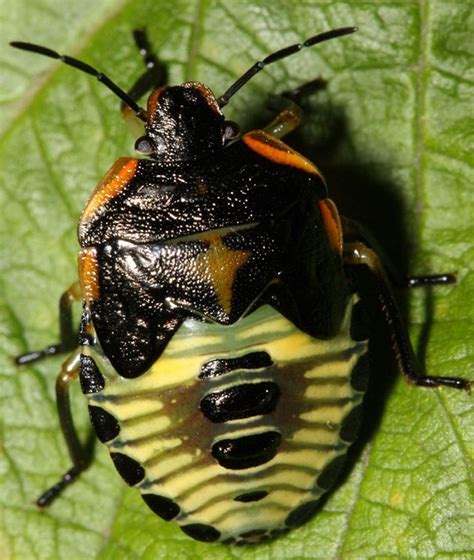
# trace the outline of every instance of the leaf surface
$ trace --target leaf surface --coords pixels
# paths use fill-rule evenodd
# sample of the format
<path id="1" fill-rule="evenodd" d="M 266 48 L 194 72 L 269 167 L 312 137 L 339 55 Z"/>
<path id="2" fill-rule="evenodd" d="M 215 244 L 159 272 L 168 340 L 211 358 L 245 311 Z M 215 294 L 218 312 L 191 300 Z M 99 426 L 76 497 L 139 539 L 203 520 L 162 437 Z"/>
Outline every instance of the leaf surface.
<path id="1" fill-rule="evenodd" d="M 468 558 L 474 548 L 472 469 L 474 435 L 472 398 L 449 389 L 430 391 L 407 386 L 396 372 L 386 338 L 376 337 L 373 376 L 362 433 L 352 451 L 343 477 L 311 522 L 272 543 L 240 548 L 197 543 L 147 511 L 136 491 L 123 487 L 103 446 L 97 444 L 93 466 L 45 512 L 37 512 L 32 501 L 70 465 L 54 408 L 54 378 L 62 360 L 50 359 L 20 370 L 14 367 L 10 357 L 57 340 L 56 302 L 64 289 L 76 279 L 76 225 L 82 206 L 99 179 L 118 156 L 133 155 L 133 141 L 120 117 L 117 100 L 92 78 L 45 58 L 5 48 L 0 53 L 0 276 L 1 296 L 0 439 L 0 558 L 5 559 L 196 559 L 303 559 Z M 105 71 L 126 90 L 143 70 L 130 31 L 145 25 L 155 52 L 167 64 L 172 84 L 197 78 L 220 94 L 255 61 L 273 51 L 330 28 L 357 24 L 360 33 L 309 49 L 262 72 L 231 101 L 225 114 L 246 129 L 267 124 L 266 94 L 286 90 L 321 75 L 329 82 L 325 91 L 306 100 L 305 124 L 287 140 L 320 166 L 327 177 L 329 188 L 345 213 L 366 223 L 400 270 L 415 273 L 458 271 L 458 286 L 413 292 L 404 302 L 417 352 L 429 373 L 473 377 L 474 263 L 474 118 L 471 111 L 474 91 L 474 21 L 471 2 L 316 1 L 230 2 L 211 0 L 73 2 L 0 0 L 0 37 L 9 40 L 35 41 L 81 58 Z M 81 432 L 86 435 L 88 422 L 85 404 L 77 386 L 73 391 L 73 405 Z"/>

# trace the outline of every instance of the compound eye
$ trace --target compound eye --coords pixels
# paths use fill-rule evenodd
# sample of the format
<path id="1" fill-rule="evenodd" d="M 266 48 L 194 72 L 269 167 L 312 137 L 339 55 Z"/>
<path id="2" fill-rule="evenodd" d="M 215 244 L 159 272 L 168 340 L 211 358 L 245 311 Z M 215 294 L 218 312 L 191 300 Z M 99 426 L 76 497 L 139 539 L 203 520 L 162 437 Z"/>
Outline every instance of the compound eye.
<path id="1" fill-rule="evenodd" d="M 224 140 L 227 141 L 233 140 L 239 136 L 240 132 L 239 126 L 235 122 L 231 121 L 225 121 L 224 136 Z"/>
<path id="2" fill-rule="evenodd" d="M 135 143 L 135 150 L 141 154 L 146 155 L 150 155 L 156 151 L 156 149 L 149 137 L 145 136 L 141 136 L 143 137 L 138 138 Z"/>

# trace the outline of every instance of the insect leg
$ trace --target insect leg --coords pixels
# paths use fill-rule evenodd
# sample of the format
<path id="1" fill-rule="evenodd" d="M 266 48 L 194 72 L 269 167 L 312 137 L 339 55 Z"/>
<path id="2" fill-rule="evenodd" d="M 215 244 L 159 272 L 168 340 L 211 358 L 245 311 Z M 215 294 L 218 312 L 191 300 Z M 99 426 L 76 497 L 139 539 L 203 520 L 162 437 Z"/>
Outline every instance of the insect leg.
<path id="1" fill-rule="evenodd" d="M 77 329 L 73 323 L 72 310 L 72 304 L 76 301 L 80 301 L 82 298 L 79 282 L 74 282 L 62 295 L 59 302 L 60 341 L 58 344 L 50 345 L 40 350 L 28 352 L 15 358 L 16 365 L 23 365 L 31 363 L 46 357 L 61 353 L 69 352 L 75 348 L 78 342 L 77 337 Z"/>
<path id="2" fill-rule="evenodd" d="M 405 286 L 409 288 L 413 288 L 417 287 L 437 285 L 444 285 L 455 284 L 457 281 L 457 273 L 440 273 L 442 274 L 408 276 L 405 280 Z"/>
<path id="3" fill-rule="evenodd" d="M 271 123 L 264 128 L 264 131 L 278 138 L 282 138 L 298 127 L 301 121 L 301 110 L 299 106 L 292 102 L 288 101 L 288 106 L 279 113 Z"/>
<path id="4" fill-rule="evenodd" d="M 280 111 L 273 121 L 263 129 L 268 133 L 278 138 L 282 138 L 298 127 L 301 121 L 302 111 L 299 103 L 302 96 L 324 88 L 326 83 L 321 77 L 307 83 L 293 90 L 284 92 L 278 95 L 272 96 L 269 101 L 269 109 Z"/>
<path id="5" fill-rule="evenodd" d="M 136 81 L 128 91 L 127 94 L 136 101 L 143 95 L 149 91 L 161 87 L 167 83 L 167 70 L 165 65 L 158 60 L 151 50 L 149 42 L 145 30 L 133 30 L 133 37 L 140 54 L 142 57 L 146 67 L 145 71 Z"/>
<path id="6" fill-rule="evenodd" d="M 47 506 L 89 465 L 90 457 L 86 447 L 82 445 L 78 437 L 74 424 L 70 405 L 69 392 L 70 384 L 78 377 L 79 371 L 80 351 L 78 350 L 65 361 L 57 378 L 56 383 L 56 400 L 58 413 L 61 427 L 73 465 L 60 479 L 60 480 L 41 495 L 36 502 L 39 507 L 43 507 Z"/>
<path id="7" fill-rule="evenodd" d="M 457 281 L 457 273 L 444 273 L 428 275 L 402 276 L 392 261 L 379 245 L 369 231 L 356 221 L 343 216 L 340 216 L 344 232 L 344 238 L 346 242 L 355 242 L 359 241 L 373 250 L 376 254 L 380 256 L 390 280 L 398 287 L 407 288 L 412 288 L 426 286 L 455 284 Z"/>
<path id="8" fill-rule="evenodd" d="M 159 61 L 151 51 L 148 39 L 144 30 L 135 30 L 133 33 L 134 40 L 146 66 L 145 72 L 141 74 L 135 82 L 127 92 L 128 96 L 136 102 L 146 93 L 154 89 L 161 87 L 167 83 L 167 71 L 166 66 Z M 121 108 L 122 115 L 127 125 L 134 136 L 139 136 L 143 135 L 144 129 L 144 124 L 133 112 L 128 105 L 122 102 Z"/>
<path id="9" fill-rule="evenodd" d="M 381 261 L 373 249 L 360 241 L 346 242 L 344 248 L 344 260 L 350 266 L 350 270 L 363 295 L 367 293 L 366 298 L 371 298 L 378 313 L 382 314 L 390 333 L 394 352 L 401 370 L 407 382 L 421 386 L 434 388 L 440 386 L 445 386 L 470 391 L 470 381 L 459 378 L 439 376 L 426 376 L 421 373 L 406 327 L 403 321 L 390 284 Z"/>

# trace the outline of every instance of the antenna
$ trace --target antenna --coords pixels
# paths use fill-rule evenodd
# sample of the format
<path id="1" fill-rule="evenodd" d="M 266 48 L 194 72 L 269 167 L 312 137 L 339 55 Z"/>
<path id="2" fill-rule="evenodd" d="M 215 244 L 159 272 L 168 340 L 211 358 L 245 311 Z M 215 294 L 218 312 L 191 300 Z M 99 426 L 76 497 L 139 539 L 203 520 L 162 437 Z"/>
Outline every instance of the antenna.
<path id="1" fill-rule="evenodd" d="M 98 71 L 91 66 L 77 59 L 64 55 L 62 55 L 53 50 L 36 44 L 17 41 L 9 43 L 12 47 L 35 53 L 58 60 L 66 64 L 95 77 L 98 81 L 102 83 L 127 105 L 128 105 L 137 117 L 146 123 L 146 113 L 129 95 L 104 74 Z"/>
<path id="2" fill-rule="evenodd" d="M 335 38 L 350 34 L 358 31 L 358 27 L 345 27 L 325 32 L 312 36 L 302 43 L 292 45 L 275 52 L 266 57 L 262 61 L 258 61 L 247 70 L 218 100 L 218 104 L 220 108 L 224 107 L 229 101 L 232 96 L 254 76 L 268 65 L 292 55 L 307 47 Z"/>

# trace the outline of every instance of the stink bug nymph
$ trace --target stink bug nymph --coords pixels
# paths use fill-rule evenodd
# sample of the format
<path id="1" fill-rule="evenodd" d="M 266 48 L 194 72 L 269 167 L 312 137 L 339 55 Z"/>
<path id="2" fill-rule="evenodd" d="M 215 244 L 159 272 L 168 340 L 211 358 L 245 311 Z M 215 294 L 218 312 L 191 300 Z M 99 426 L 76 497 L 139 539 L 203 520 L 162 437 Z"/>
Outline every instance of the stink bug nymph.
<path id="1" fill-rule="evenodd" d="M 121 99 L 125 113 L 144 123 L 144 131 L 134 146 L 143 158 L 124 157 L 115 162 L 87 201 L 79 223 L 79 280 L 60 298 L 60 344 L 17 357 L 17 364 L 27 364 L 55 353 L 72 351 L 56 382 L 59 418 L 72 461 L 72 468 L 37 500 L 38 505 L 46 506 L 89 465 L 89 457 L 75 431 L 68 395 L 69 384 L 78 377 L 88 402 L 91 421 L 100 441 L 107 446 L 117 470 L 128 484 L 137 488 L 146 504 L 164 520 L 176 522 L 187 535 L 206 542 L 251 543 L 270 538 L 305 521 L 315 510 L 319 499 L 334 483 L 357 431 L 368 374 L 368 332 L 364 307 L 368 297 L 387 324 L 401 370 L 409 384 L 469 389 L 468 380 L 421 375 L 382 262 L 358 225 L 340 216 L 317 166 L 280 140 L 299 125 L 300 115 L 296 102 L 301 89 L 285 93 L 286 108 L 265 128 L 240 135 L 237 125 L 225 119 L 222 109 L 237 92 L 264 67 L 315 44 L 356 32 L 355 27 L 330 30 L 278 51 L 257 62 L 220 97 L 198 81 L 171 87 L 161 84 L 163 72 L 150 51 L 143 31 L 134 34 L 148 69 L 127 93 L 89 65 L 36 44 L 14 42 L 14 47 L 52 57 L 94 76 Z M 71 304 L 78 299 L 84 303 L 78 345 L 71 319 Z M 409 278 L 409 286 L 453 282 L 452 274 Z M 153 86 L 145 111 L 136 101 Z M 362 282 L 372 287 L 364 292 Z"/>

